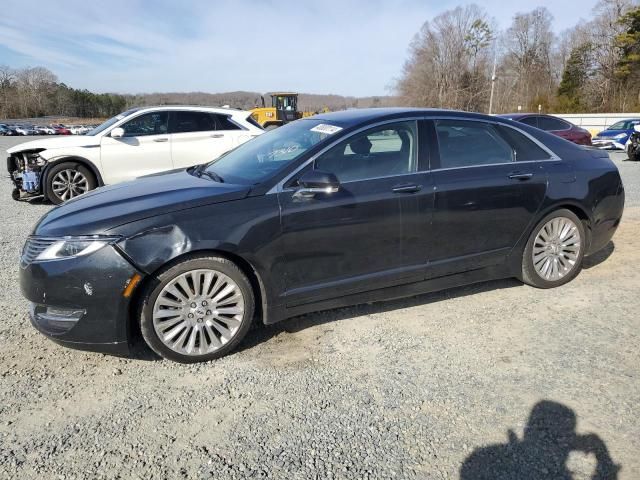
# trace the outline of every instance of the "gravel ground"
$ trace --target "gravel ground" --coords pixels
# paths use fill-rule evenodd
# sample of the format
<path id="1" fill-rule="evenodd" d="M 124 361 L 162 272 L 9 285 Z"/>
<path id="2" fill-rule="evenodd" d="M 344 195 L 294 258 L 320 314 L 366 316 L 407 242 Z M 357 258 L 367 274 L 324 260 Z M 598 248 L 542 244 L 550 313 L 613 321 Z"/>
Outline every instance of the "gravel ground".
<path id="1" fill-rule="evenodd" d="M 611 460 L 620 468 L 619 479 L 640 479 L 640 392 L 638 338 L 640 327 L 640 254 L 635 244 L 640 233 L 640 166 L 614 153 L 628 192 L 625 217 L 612 246 L 587 262 L 585 270 L 572 283 L 555 290 L 537 290 L 510 279 L 411 298 L 308 315 L 252 332 L 240 352 L 208 364 L 186 366 L 158 360 L 142 347 L 131 360 L 69 350 L 52 343 L 31 329 L 17 283 L 18 255 L 31 226 L 51 206 L 11 201 L 9 180 L 0 181 L 0 194 L 5 206 L 0 211 L 0 393 L 0 478 L 349 478 L 479 478 L 486 471 L 489 478 L 558 478 L 557 469 L 566 464 L 575 479 L 589 479 L 599 459 L 601 470 L 612 472 Z M 0 136 L 0 150 L 16 140 Z"/>

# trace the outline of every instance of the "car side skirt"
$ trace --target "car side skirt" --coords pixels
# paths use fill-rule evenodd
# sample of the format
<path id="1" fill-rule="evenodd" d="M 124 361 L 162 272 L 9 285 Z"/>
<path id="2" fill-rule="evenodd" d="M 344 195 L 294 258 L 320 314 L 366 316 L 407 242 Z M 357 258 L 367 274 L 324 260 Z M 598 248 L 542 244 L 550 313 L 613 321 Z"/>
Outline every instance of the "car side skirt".
<path id="1" fill-rule="evenodd" d="M 367 303 L 386 301 L 440 291 L 455 287 L 460 287 L 477 283 L 509 278 L 514 276 L 513 268 L 508 260 L 503 263 L 492 266 L 432 279 L 373 290 L 291 307 L 285 307 L 273 308 L 267 317 L 265 323 L 270 324 L 292 317 L 308 313 Z"/>

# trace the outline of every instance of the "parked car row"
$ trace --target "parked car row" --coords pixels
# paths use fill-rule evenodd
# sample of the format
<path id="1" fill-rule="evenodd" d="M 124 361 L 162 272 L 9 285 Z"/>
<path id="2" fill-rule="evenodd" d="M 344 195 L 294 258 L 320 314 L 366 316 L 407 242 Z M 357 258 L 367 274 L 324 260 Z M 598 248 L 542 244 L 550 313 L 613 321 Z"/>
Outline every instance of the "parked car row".
<path id="1" fill-rule="evenodd" d="M 590 132 L 567 121 L 550 115 L 523 113 L 516 114 L 504 114 L 498 116 L 532 126 L 566 139 L 576 144 L 596 147 L 605 150 L 626 150 L 630 159 L 637 159 L 637 148 L 631 145 L 631 139 L 636 127 L 640 126 L 640 118 L 625 119 L 615 123 L 599 133 L 592 138 Z M 631 152 L 632 147 L 636 150 Z"/>
<path id="2" fill-rule="evenodd" d="M 170 170 L 87 193 L 49 211 L 36 225 L 23 250 L 19 272 L 22 291 L 30 303 L 31 322 L 41 332 L 64 346 L 124 354 L 138 330 L 150 348 L 165 358 L 181 362 L 206 361 L 233 352 L 255 321 L 270 324 L 307 312 L 411 295 L 492 279 L 515 277 L 540 289 L 561 286 L 579 274 L 584 258 L 607 245 L 619 225 L 624 205 L 624 190 L 618 170 L 606 152 L 571 144 L 558 136 L 567 129 L 549 128 L 553 135 L 523 122 L 463 112 L 414 109 L 370 109 L 342 111 L 301 119 L 265 133 L 251 122 L 249 112 L 187 107 L 161 107 L 130 110 L 118 115 L 85 136 L 35 141 L 10 149 L 9 169 L 16 187 L 31 193 L 42 191 L 57 204 L 102 184 L 112 184 L 145 174 Z"/>
<path id="3" fill-rule="evenodd" d="M 48 126 L 44 125 L 18 124 L 0 124 L 0 135 L 5 136 L 25 136 L 48 135 L 82 135 L 88 133 L 91 129 L 95 128 L 95 125 L 74 125 L 52 124 Z"/>

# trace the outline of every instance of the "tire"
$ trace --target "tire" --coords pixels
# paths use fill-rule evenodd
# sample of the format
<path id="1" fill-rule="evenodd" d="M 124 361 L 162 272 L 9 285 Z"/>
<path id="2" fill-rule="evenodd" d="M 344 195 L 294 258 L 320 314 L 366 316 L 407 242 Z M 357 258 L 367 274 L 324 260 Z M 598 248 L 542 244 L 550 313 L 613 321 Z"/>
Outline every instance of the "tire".
<path id="1" fill-rule="evenodd" d="M 63 162 L 54 165 L 48 173 L 45 188 L 45 195 L 49 201 L 57 205 L 62 203 L 67 200 L 71 199 L 96 188 L 97 184 L 96 178 L 90 170 L 82 164 L 75 162 Z M 65 180 L 69 180 L 70 187 L 65 188 L 64 185 Z"/>
<path id="2" fill-rule="evenodd" d="M 193 256 L 163 270 L 145 287 L 140 300 L 140 330 L 145 341 L 150 348 L 163 358 L 181 363 L 193 363 L 209 361 L 224 356 L 235 349 L 251 327 L 255 310 L 255 298 L 249 279 L 233 262 L 219 256 Z M 214 274 L 207 283 L 208 273 Z M 194 288 L 197 282 L 200 288 Z M 237 293 L 242 297 L 236 298 Z"/>
<path id="3" fill-rule="evenodd" d="M 522 279 L 524 283 L 539 288 L 554 288 L 567 283 L 577 276 L 581 269 L 586 245 L 586 234 L 584 224 L 574 213 L 566 209 L 559 209 L 549 214 L 542 219 L 533 230 L 524 249 L 522 261 Z M 534 262 L 534 248 L 536 257 Z"/>

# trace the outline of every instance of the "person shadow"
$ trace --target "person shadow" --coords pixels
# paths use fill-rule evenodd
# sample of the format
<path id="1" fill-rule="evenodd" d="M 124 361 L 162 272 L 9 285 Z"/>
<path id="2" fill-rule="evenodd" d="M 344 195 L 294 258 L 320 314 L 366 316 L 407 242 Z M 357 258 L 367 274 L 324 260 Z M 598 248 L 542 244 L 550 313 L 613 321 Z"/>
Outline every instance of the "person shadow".
<path id="1" fill-rule="evenodd" d="M 574 478 L 567 466 L 567 461 L 571 452 L 581 452 L 588 455 L 594 455 L 597 464 L 591 477 L 592 480 L 614 480 L 618 478 L 619 466 L 614 463 L 603 440 L 596 434 L 577 435 L 576 430 L 576 414 L 569 407 L 556 402 L 545 400 L 536 404 L 531 412 L 521 441 L 512 430 L 508 430 L 508 443 L 478 448 L 467 457 L 460 470 L 460 480 L 510 480 L 539 479 L 568 480 Z"/>

